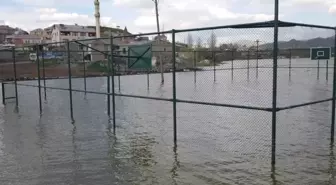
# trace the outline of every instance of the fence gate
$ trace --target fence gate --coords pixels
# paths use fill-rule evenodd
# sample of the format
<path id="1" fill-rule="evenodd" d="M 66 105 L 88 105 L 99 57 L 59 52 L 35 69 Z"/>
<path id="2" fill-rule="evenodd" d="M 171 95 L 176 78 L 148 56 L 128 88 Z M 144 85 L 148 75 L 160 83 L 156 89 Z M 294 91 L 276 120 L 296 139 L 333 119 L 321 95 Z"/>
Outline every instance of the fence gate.
<path id="1" fill-rule="evenodd" d="M 128 68 L 131 69 L 151 69 L 152 67 L 152 48 L 151 44 L 146 44 L 144 45 L 133 45 L 128 47 Z"/>

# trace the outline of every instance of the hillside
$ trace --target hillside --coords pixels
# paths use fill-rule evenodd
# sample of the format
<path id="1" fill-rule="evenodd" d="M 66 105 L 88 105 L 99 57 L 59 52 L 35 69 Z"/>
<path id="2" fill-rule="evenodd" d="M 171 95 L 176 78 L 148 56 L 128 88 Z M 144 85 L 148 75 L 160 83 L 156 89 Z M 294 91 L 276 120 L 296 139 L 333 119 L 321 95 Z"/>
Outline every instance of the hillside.
<path id="1" fill-rule="evenodd" d="M 308 40 L 297 40 L 293 39 L 289 41 L 279 41 L 279 49 L 300 48 L 304 48 L 321 47 L 334 47 L 335 37 L 331 37 L 323 38 L 319 37 L 317 38 L 310 39 Z M 273 43 L 267 43 L 265 44 L 260 45 L 261 50 L 262 49 L 269 49 L 273 47 Z"/>

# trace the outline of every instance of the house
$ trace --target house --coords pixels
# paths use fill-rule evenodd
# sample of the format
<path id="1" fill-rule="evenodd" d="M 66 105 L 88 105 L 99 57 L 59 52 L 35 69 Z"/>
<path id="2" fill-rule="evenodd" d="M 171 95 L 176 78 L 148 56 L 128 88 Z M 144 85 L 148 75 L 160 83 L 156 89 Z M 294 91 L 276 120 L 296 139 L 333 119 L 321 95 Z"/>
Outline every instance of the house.
<path id="1" fill-rule="evenodd" d="M 5 40 L 7 35 L 11 35 L 15 33 L 16 29 L 8 26 L 6 25 L 0 25 L 0 43 L 4 43 Z"/>
<path id="2" fill-rule="evenodd" d="M 74 25 L 56 24 L 52 26 L 52 30 L 51 34 L 52 38 L 52 42 L 59 42 L 75 40 L 80 40 L 84 39 L 95 38 L 96 36 L 96 32 L 94 28 L 89 28 L 85 26 L 81 26 L 76 24 Z"/>
<path id="3" fill-rule="evenodd" d="M 39 28 L 31 31 L 30 32 L 29 34 L 31 35 L 35 35 L 40 37 L 44 40 L 50 40 L 51 43 L 52 35 L 52 29 L 49 27 L 44 29 Z"/>
<path id="4" fill-rule="evenodd" d="M 13 44 L 20 47 L 20 46 L 31 45 L 38 44 L 42 43 L 42 40 L 40 36 L 32 35 L 25 35 L 19 34 L 16 34 L 12 35 L 7 35 L 5 39 L 5 42 L 9 44 Z"/>

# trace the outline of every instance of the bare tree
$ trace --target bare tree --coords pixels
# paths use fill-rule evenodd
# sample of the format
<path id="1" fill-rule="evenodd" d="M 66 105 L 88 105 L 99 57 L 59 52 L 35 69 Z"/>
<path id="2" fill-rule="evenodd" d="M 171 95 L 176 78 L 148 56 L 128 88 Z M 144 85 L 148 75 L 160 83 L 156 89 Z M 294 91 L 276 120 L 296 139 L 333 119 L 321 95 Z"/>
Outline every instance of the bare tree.
<path id="1" fill-rule="evenodd" d="M 191 34 L 192 33 L 188 33 L 187 40 L 187 44 L 189 48 L 192 48 L 193 46 L 193 38 Z"/>
<path id="2" fill-rule="evenodd" d="M 217 38 L 216 34 L 212 31 L 209 39 L 209 43 L 207 44 L 209 44 L 209 48 L 212 50 L 215 50 L 217 42 Z"/>

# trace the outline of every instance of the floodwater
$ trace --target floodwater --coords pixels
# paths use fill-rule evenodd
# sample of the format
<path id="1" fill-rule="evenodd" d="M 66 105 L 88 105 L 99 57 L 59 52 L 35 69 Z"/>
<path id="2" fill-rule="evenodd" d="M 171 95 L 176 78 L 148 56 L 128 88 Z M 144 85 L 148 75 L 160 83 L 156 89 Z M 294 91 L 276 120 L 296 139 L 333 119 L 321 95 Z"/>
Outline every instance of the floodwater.
<path id="1" fill-rule="evenodd" d="M 47 90 L 47 98 L 43 103 L 43 115 L 39 116 L 37 88 L 19 86 L 19 111 L 14 111 L 14 102 L 0 107 L 0 185 L 63 185 L 155 184 L 253 184 L 257 185 L 270 184 L 336 184 L 334 148 L 330 144 L 331 103 L 329 102 L 282 111 L 277 114 L 277 152 L 275 169 L 271 171 L 271 113 L 260 111 L 177 103 L 177 147 L 173 143 L 173 105 L 169 102 L 121 97 L 116 97 L 116 129 L 114 133 L 111 121 L 106 114 L 107 107 L 106 96 L 80 93 L 73 93 L 73 99 L 75 123 L 71 125 L 69 109 L 69 91 Z M 177 73 L 177 98 L 181 99 L 263 107 L 272 107 L 272 69 L 264 68 L 271 65 L 270 61 L 260 60 L 258 72 L 255 68 L 257 61 L 250 61 L 251 69 L 222 70 L 231 67 L 230 62 L 217 66 L 215 76 L 213 71 L 196 71 L 196 81 L 194 72 Z M 319 73 L 316 68 L 279 68 L 278 73 L 278 106 L 282 107 L 330 98 L 332 94 L 332 61 L 327 72 L 325 61 L 321 61 Z M 165 74 L 165 84 L 160 86 L 160 74 L 151 74 L 147 88 L 147 75 L 122 76 L 120 80 L 120 89 L 116 78 L 116 93 L 168 98 L 172 98 L 172 74 Z M 88 90 L 106 92 L 106 78 L 87 78 Z M 292 66 L 297 67 L 303 66 L 316 67 L 316 61 L 293 59 Z M 68 87 L 68 79 L 47 80 L 47 85 L 51 87 Z M 73 79 L 73 89 L 84 89 L 83 79 Z M 246 67 L 246 61 L 234 61 L 234 67 Z M 8 96 L 14 95 L 12 85 L 6 85 L 6 92 Z M 279 66 L 288 65 L 288 59 L 279 61 Z M 20 83 L 37 84 L 36 80 Z"/>

